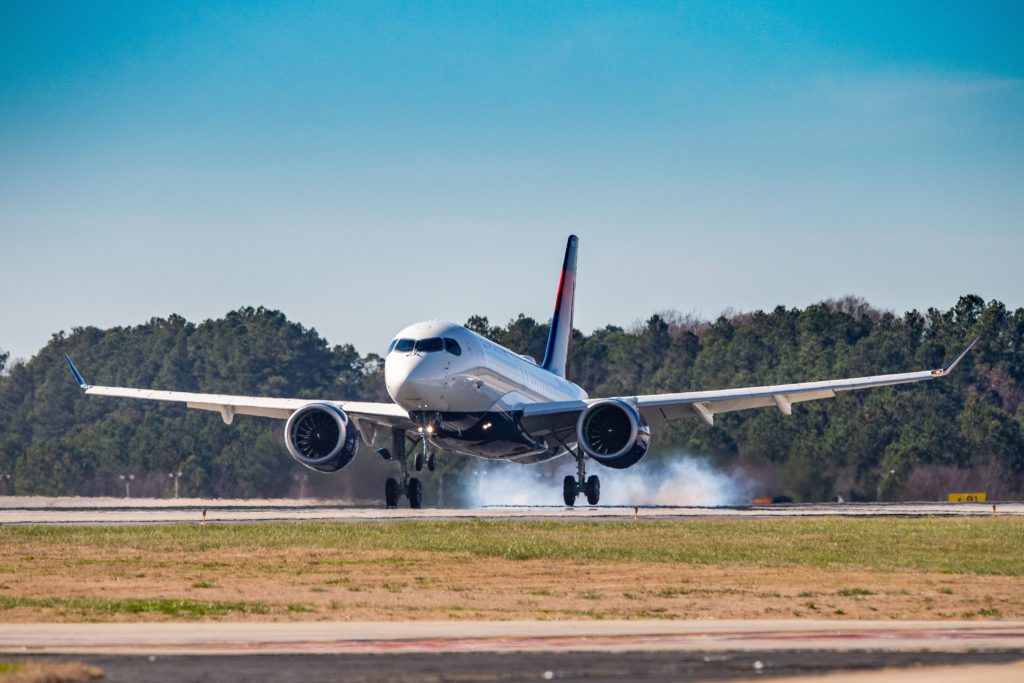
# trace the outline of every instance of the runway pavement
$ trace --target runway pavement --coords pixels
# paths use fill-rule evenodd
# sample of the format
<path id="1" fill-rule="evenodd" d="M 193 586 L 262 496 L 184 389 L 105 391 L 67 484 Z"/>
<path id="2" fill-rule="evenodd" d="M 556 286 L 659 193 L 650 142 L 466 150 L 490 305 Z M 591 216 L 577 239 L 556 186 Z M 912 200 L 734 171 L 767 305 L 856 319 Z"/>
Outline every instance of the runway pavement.
<path id="1" fill-rule="evenodd" d="M 0 497 L 0 524 L 91 524 L 238 523 L 284 521 L 350 521 L 417 519 L 569 519 L 576 520 L 813 517 L 832 516 L 856 517 L 983 516 L 1024 516 L 1024 502 L 968 503 L 920 502 L 914 503 L 837 503 L 750 505 L 711 507 L 688 506 L 594 507 L 533 506 L 489 507 L 470 509 L 429 508 L 418 510 L 403 508 L 387 510 L 382 507 L 357 507 L 340 501 L 279 499 L 266 500 L 67 498 Z"/>
<path id="2" fill-rule="evenodd" d="M 831 683 L 959 683 L 983 680 L 987 683 L 1020 683 L 1024 674 L 1024 654 L 1019 652 L 911 653 L 881 651 L 823 652 L 778 651 L 767 653 L 728 652 L 704 654 L 698 652 L 432 653 L 257 655 L 230 655 L 29 655 L 1 656 L 4 661 L 43 662 L 83 662 L 101 669 L 105 683 L 172 682 L 251 683 L 258 680 L 279 683 L 363 683 L 385 681 L 392 683 L 493 683 L 507 681 L 557 681 L 567 683 L 602 681 L 677 683 L 684 681 L 745 681 L 770 678 L 781 683 L 824 681 Z"/>
<path id="3" fill-rule="evenodd" d="M 902 680 L 910 682 L 976 680 L 979 675 L 993 683 L 1020 680 L 1024 658 L 1024 622 L 760 621 L 647 621 L 477 622 L 405 622 L 54 624 L 0 625 L 0 661 L 83 661 L 103 669 L 107 681 L 304 681 L 485 681 L 558 680 L 702 681 L 814 675 L 840 671 L 848 683 Z"/>
<path id="4" fill-rule="evenodd" d="M 0 652 L 133 654 L 141 652 L 184 655 L 254 653 L 281 654 L 316 653 L 455 652 L 553 652 L 592 651 L 763 652 L 787 650 L 818 651 L 886 650 L 900 652 L 1024 651 L 1024 621 L 871 621 L 843 620 L 602 620 L 598 621 L 471 621 L 203 623 L 0 624 Z"/>

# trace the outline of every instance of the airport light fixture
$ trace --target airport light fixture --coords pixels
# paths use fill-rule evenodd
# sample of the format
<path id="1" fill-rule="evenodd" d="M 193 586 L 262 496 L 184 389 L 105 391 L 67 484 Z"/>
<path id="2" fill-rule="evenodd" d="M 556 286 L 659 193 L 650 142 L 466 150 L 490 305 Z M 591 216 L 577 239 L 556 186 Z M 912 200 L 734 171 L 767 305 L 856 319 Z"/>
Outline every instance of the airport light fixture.
<path id="1" fill-rule="evenodd" d="M 179 480 L 183 473 L 179 471 L 169 473 L 168 476 L 172 478 L 174 483 L 174 497 L 176 500 L 179 496 Z"/>
<path id="2" fill-rule="evenodd" d="M 8 483 L 12 477 L 12 475 L 8 473 L 0 473 L 0 480 L 3 484 L 3 494 L 4 496 L 8 495 L 7 486 L 8 488 Z"/>
<path id="3" fill-rule="evenodd" d="M 130 498 L 130 482 L 135 479 L 135 474 L 122 474 L 118 477 L 125 482 L 126 490 L 125 498 Z"/>

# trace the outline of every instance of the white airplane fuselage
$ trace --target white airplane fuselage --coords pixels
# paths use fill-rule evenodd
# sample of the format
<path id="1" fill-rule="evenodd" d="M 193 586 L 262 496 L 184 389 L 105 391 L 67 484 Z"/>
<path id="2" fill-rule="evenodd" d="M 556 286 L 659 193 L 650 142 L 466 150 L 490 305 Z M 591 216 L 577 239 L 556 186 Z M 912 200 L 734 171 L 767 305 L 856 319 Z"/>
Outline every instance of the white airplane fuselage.
<path id="1" fill-rule="evenodd" d="M 586 400 L 587 394 L 580 386 L 539 366 L 533 361 L 456 324 L 438 321 L 426 321 L 407 326 L 394 337 L 385 358 L 385 378 L 387 390 L 393 401 L 410 413 L 437 447 L 481 457 L 533 462 L 549 459 L 565 452 L 559 445 L 535 441 L 519 427 L 518 417 L 524 405 L 539 402 Z"/>

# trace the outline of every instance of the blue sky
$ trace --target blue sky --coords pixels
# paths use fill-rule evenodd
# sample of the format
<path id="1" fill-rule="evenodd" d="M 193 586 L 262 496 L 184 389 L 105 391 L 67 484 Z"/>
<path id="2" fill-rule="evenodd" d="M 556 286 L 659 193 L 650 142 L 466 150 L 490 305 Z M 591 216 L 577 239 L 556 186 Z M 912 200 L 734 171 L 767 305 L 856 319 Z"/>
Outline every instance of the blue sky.
<path id="1" fill-rule="evenodd" d="M 891 310 L 951 306 L 963 292 L 1024 306 L 1024 48 L 1024 4 L 1015 2 L 553 3 L 0 3 L 0 348 L 28 358 L 56 331 L 79 325 L 128 325 L 176 312 L 198 321 L 247 304 L 278 308 L 335 342 L 380 353 L 393 333 L 410 321 L 438 317 L 461 322 L 477 312 L 502 323 L 520 312 L 545 320 L 550 314 L 566 234 L 581 235 L 576 326 L 626 325 L 665 308 L 711 317 L 723 311 L 800 305 L 852 293 Z"/>

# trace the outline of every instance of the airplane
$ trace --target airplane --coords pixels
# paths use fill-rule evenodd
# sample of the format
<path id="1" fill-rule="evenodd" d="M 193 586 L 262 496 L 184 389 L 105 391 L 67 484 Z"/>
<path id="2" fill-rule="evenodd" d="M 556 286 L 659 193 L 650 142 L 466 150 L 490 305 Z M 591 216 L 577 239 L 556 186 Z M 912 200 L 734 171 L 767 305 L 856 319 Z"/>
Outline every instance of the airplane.
<path id="1" fill-rule="evenodd" d="M 600 478 L 586 473 L 589 460 L 611 469 L 624 469 L 639 463 L 650 447 L 652 432 L 673 420 L 694 416 L 712 427 L 716 413 L 772 406 L 788 417 L 796 403 L 833 397 L 839 392 L 937 379 L 947 376 L 979 340 L 975 339 L 947 366 L 939 369 L 876 376 L 718 390 L 593 398 L 568 378 L 577 268 L 578 236 L 568 236 L 545 355 L 541 363 L 506 348 L 462 326 L 436 320 L 415 323 L 401 330 L 389 343 L 385 359 L 385 384 L 393 403 L 238 396 L 89 385 L 66 353 L 64 359 L 85 394 L 182 403 L 189 408 L 218 412 L 227 425 L 239 414 L 283 419 L 286 451 L 299 463 L 318 472 L 337 472 L 352 462 L 362 442 L 371 448 L 383 431 L 390 433 L 390 446 L 377 449 L 379 456 L 398 463 L 398 476 L 385 481 L 385 505 L 396 508 L 403 495 L 413 509 L 422 507 L 422 483 L 408 472 L 410 456 L 416 471 L 435 469 L 435 448 L 476 457 L 527 464 L 544 462 L 567 455 L 576 460 L 576 474 L 563 478 L 563 502 L 571 508 L 582 493 L 591 506 L 600 500 Z"/>

